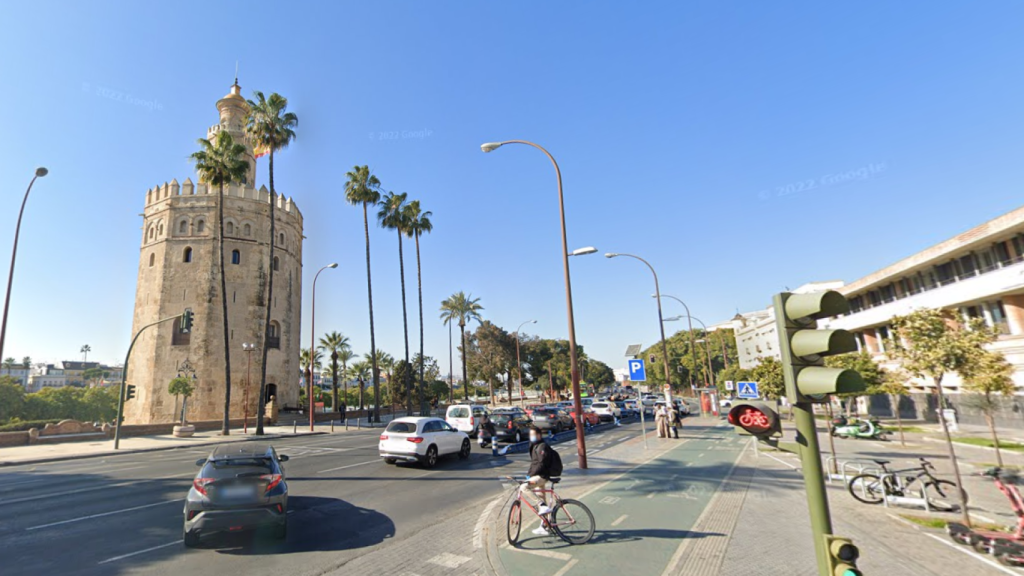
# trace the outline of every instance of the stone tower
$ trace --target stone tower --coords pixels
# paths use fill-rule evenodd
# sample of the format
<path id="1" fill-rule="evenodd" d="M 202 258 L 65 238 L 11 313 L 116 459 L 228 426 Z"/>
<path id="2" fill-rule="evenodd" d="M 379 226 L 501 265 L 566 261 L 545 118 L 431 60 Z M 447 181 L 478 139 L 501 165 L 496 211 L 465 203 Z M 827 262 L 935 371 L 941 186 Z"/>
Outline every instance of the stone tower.
<path id="1" fill-rule="evenodd" d="M 187 179 L 181 185 L 176 179 L 146 191 L 140 258 L 132 335 L 147 324 L 192 310 L 195 318 L 191 333 L 181 335 L 177 320 L 149 328 L 135 344 L 128 367 L 127 383 L 137 385 L 136 398 L 125 403 L 126 424 L 166 423 L 178 420 L 176 398 L 167 392 L 168 384 L 186 361 L 195 369 L 196 391 L 189 402 L 187 417 L 191 422 L 218 421 L 223 417 L 225 356 L 217 247 L 217 219 L 218 187 Z M 209 128 L 206 137 L 211 140 L 221 131 L 227 131 L 248 149 L 250 169 L 245 182 L 224 187 L 224 257 L 226 272 L 232 377 L 231 419 L 242 419 L 246 384 L 247 358 L 242 343 L 256 343 L 257 350 L 251 353 L 251 379 L 248 390 L 250 418 L 255 414 L 259 392 L 260 366 L 264 330 L 271 202 L 275 202 L 276 240 L 272 269 L 275 275 L 267 372 L 268 396 L 275 395 L 279 407 L 298 405 L 300 340 L 302 216 L 292 200 L 279 195 L 273 199 L 265 186 L 255 190 L 255 160 L 243 127 L 248 108 L 236 80 L 228 95 L 218 101 L 219 123 Z"/>

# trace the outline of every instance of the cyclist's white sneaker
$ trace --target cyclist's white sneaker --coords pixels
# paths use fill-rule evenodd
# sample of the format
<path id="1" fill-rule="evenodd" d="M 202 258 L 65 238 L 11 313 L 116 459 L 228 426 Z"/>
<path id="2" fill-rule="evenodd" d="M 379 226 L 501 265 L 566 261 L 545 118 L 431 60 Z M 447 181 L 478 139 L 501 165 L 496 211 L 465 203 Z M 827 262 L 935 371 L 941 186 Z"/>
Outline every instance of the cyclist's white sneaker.
<path id="1" fill-rule="evenodd" d="M 532 531 L 532 534 L 542 536 L 550 535 L 550 531 L 546 527 L 542 525 Z"/>
<path id="2" fill-rule="evenodd" d="M 552 508 L 546 505 L 543 504 L 538 507 L 537 512 L 538 515 L 544 515 L 548 514 L 552 512 Z"/>

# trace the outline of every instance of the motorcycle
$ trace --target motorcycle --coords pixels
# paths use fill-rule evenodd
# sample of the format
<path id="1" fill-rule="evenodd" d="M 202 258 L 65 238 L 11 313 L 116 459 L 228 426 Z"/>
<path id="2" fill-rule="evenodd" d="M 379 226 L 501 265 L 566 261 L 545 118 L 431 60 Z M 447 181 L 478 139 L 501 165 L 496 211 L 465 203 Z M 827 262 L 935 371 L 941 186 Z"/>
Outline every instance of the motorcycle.
<path id="1" fill-rule="evenodd" d="M 833 419 L 830 428 L 830 432 L 832 436 L 843 438 L 855 438 L 881 440 L 885 440 L 886 435 L 890 434 L 891 432 L 882 427 L 877 420 L 873 418 L 865 419 L 849 419 L 845 416 L 840 416 Z"/>

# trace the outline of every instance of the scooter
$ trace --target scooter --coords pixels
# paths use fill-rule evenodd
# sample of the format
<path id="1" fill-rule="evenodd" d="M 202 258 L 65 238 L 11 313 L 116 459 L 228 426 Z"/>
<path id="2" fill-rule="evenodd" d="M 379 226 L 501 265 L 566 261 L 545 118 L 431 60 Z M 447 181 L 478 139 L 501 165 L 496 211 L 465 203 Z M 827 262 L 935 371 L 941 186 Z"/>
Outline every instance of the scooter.
<path id="1" fill-rule="evenodd" d="M 1017 525 L 1013 533 L 988 530 L 977 530 L 960 523 L 952 522 L 947 523 L 947 532 L 955 542 L 971 546 L 978 552 L 992 554 L 1002 564 L 1012 566 L 1024 566 L 1024 501 L 1016 485 L 1020 479 L 1015 473 L 995 467 L 980 474 L 992 478 L 997 488 L 1009 499 L 1013 510 L 1017 517 Z"/>
<path id="2" fill-rule="evenodd" d="M 891 432 L 882 427 L 877 420 L 871 418 L 864 420 L 853 419 L 849 420 L 844 416 L 840 416 L 833 419 L 830 431 L 832 436 L 844 438 L 859 438 L 866 439 L 885 440 L 885 436 Z"/>

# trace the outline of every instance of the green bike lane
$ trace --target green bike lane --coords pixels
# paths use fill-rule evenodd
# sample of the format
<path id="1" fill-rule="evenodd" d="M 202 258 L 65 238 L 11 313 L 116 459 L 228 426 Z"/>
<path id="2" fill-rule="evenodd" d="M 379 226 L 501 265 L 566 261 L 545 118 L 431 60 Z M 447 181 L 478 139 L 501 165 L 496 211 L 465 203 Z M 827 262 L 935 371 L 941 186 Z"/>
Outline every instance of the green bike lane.
<path id="1" fill-rule="evenodd" d="M 684 542 L 707 535 L 691 531 L 694 525 L 725 478 L 731 471 L 745 444 L 730 428 L 710 427 L 684 432 L 679 440 L 650 438 L 651 446 L 667 450 L 657 456 L 579 498 L 594 513 L 596 529 L 593 539 L 586 545 L 570 546 L 555 536 L 535 536 L 530 531 L 538 526 L 538 519 L 528 510 L 524 512 L 522 529 L 516 547 L 509 546 L 505 535 L 506 514 L 502 514 L 497 551 L 502 565 L 510 576 L 528 576 L 579 574 L 598 576 L 605 574 L 662 574 Z M 668 442 L 675 445 L 666 449 Z"/>

